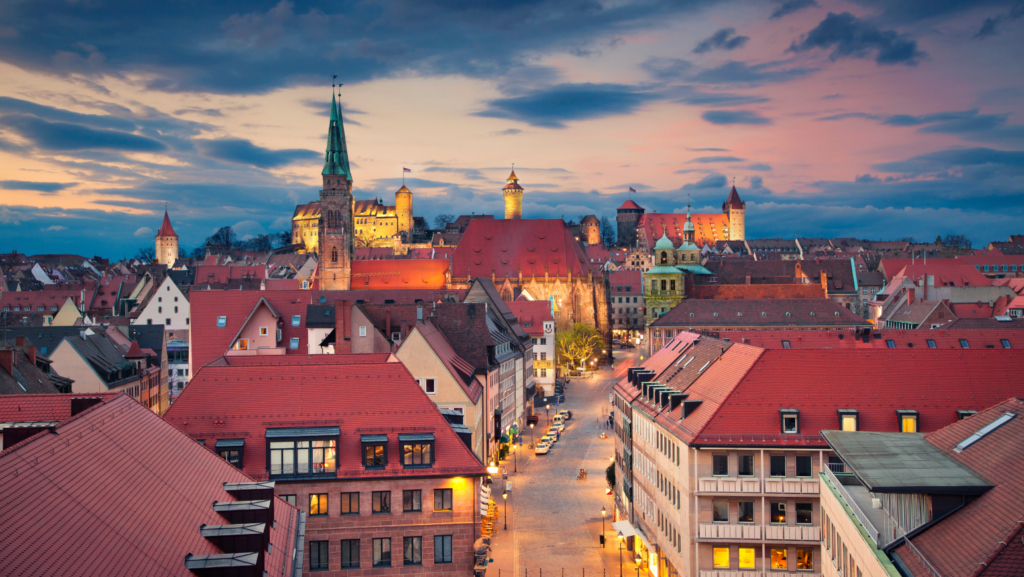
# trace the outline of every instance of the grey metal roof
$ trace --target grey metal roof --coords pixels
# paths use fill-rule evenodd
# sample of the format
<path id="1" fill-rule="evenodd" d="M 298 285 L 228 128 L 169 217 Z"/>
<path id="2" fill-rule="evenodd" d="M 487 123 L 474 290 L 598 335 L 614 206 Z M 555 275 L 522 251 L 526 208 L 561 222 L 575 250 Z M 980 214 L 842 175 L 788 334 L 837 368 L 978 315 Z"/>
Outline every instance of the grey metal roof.
<path id="1" fill-rule="evenodd" d="M 312 437 L 317 436 L 336 436 L 340 435 L 340 427 L 308 427 L 304 428 L 292 428 L 266 429 L 266 438 L 272 438 Z"/>
<path id="2" fill-rule="evenodd" d="M 216 441 L 215 447 L 216 449 L 233 448 L 237 448 L 244 447 L 244 439 L 220 439 Z"/>
<path id="3" fill-rule="evenodd" d="M 265 532 L 266 524 L 262 523 L 247 523 L 243 524 L 213 525 L 201 526 L 200 531 L 201 535 L 206 538 L 215 537 L 249 535 L 261 535 Z"/>
<path id="4" fill-rule="evenodd" d="M 993 485 L 924 439 L 924 435 L 919 433 L 897 433 L 822 431 L 822 436 L 870 492 L 901 493 L 915 493 L 982 494 Z"/>
<path id="5" fill-rule="evenodd" d="M 306 328 L 335 328 L 334 305 L 315 305 L 311 304 L 306 306 L 306 319 L 305 324 Z"/>
<path id="6" fill-rule="evenodd" d="M 236 568 L 240 567 L 244 568 L 257 566 L 259 555 L 258 553 L 253 552 L 251 553 L 236 553 L 205 555 L 187 555 L 185 561 L 185 567 L 190 570 L 217 569 Z"/>
<path id="7" fill-rule="evenodd" d="M 433 433 L 421 433 L 419 434 L 399 434 L 399 442 L 414 442 L 435 441 Z"/>
<path id="8" fill-rule="evenodd" d="M 370 443 L 387 442 L 387 435 L 361 435 L 361 443 Z"/>

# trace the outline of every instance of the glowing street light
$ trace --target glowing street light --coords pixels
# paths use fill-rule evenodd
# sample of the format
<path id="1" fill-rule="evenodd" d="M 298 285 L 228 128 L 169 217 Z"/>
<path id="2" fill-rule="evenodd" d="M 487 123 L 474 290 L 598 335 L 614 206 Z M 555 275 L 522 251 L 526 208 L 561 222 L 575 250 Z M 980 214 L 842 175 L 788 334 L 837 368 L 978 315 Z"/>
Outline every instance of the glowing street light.
<path id="1" fill-rule="evenodd" d="M 606 515 L 606 511 L 605 507 L 602 507 L 601 512 L 602 521 L 602 525 L 601 544 L 603 549 L 605 546 L 605 522 L 604 520 Z"/>
<path id="2" fill-rule="evenodd" d="M 491 475 L 496 475 L 499 471 L 497 466 L 496 466 L 495 462 L 491 461 L 489 466 L 486 468 L 487 472 Z"/>
<path id="3" fill-rule="evenodd" d="M 504 529 L 507 530 L 507 496 L 508 496 L 507 492 L 503 492 L 502 496 L 504 504 Z"/>
<path id="4" fill-rule="evenodd" d="M 620 530 L 617 535 L 619 545 L 620 573 L 620 577 L 622 577 L 622 553 L 624 546 L 624 538 L 623 534 Z"/>

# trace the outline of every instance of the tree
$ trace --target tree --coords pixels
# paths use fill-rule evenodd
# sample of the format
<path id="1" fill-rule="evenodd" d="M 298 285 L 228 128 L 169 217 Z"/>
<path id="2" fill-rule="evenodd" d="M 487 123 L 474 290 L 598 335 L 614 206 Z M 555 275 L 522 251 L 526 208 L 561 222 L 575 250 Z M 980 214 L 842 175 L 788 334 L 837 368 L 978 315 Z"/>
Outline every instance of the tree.
<path id="1" fill-rule="evenodd" d="M 947 258 L 955 257 L 970 251 L 972 247 L 972 242 L 965 235 L 959 234 L 947 234 L 942 240 L 943 249 L 941 250 L 943 256 Z"/>
<path id="2" fill-rule="evenodd" d="M 369 234 L 356 232 L 353 237 L 353 248 L 368 248 L 372 247 L 373 241 L 372 237 Z"/>
<path id="3" fill-rule="evenodd" d="M 455 221 L 456 217 L 452 214 L 440 214 L 435 217 L 434 221 L 435 229 L 444 231 L 446 229 L 447 225 Z"/>
<path id="4" fill-rule="evenodd" d="M 278 247 L 283 247 L 290 246 L 293 241 L 292 232 L 288 230 L 284 230 L 276 233 L 276 242 Z"/>
<path id="5" fill-rule="evenodd" d="M 139 249 L 137 253 L 134 258 L 145 261 L 150 262 L 155 262 L 155 248 L 152 246 L 147 246 Z"/>
<path id="6" fill-rule="evenodd" d="M 193 249 L 189 255 L 190 258 L 197 261 L 201 261 L 205 259 L 206 253 L 204 246 L 198 246 Z"/>
<path id="7" fill-rule="evenodd" d="M 229 248 L 236 246 L 239 243 L 238 238 L 230 226 L 226 226 L 219 229 L 212 235 L 206 239 L 206 242 L 215 245 L 220 245 Z"/>
<path id="8" fill-rule="evenodd" d="M 602 216 L 600 223 L 600 234 L 602 241 L 607 248 L 615 245 L 617 241 L 617 232 L 611 221 L 607 216 Z"/>
<path id="9" fill-rule="evenodd" d="M 616 484 L 615 463 L 611 463 L 606 470 L 606 480 L 610 489 L 614 491 Z"/>
<path id="10" fill-rule="evenodd" d="M 598 332 L 593 328 L 584 324 L 577 323 L 570 329 L 558 333 L 556 339 L 556 353 L 559 359 L 565 361 L 571 370 L 584 368 L 587 361 L 605 344 Z"/>
<path id="11" fill-rule="evenodd" d="M 276 235 L 265 233 L 256 236 L 244 242 L 244 248 L 248 250 L 264 252 L 272 250 L 274 247 L 274 238 Z"/>

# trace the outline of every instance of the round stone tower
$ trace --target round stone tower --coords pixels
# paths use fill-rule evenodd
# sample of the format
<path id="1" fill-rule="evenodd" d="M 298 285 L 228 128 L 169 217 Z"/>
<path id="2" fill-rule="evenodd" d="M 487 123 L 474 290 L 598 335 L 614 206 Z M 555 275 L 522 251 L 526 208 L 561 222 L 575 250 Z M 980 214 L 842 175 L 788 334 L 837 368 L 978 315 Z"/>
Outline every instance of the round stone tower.
<path id="1" fill-rule="evenodd" d="M 165 207 L 165 213 L 162 224 L 155 237 L 155 259 L 157 263 L 172 268 L 178 257 L 178 236 L 174 231 Z"/>
<path id="2" fill-rule="evenodd" d="M 405 242 L 411 242 L 413 229 L 413 195 L 409 189 L 403 184 L 401 188 L 395 193 L 395 207 L 397 219 L 398 233 L 405 233 Z"/>
<path id="3" fill-rule="evenodd" d="M 729 196 L 723 204 L 723 211 L 729 218 L 729 240 L 745 240 L 745 203 L 740 198 L 734 185 Z"/>
<path id="4" fill-rule="evenodd" d="M 524 190 L 519 184 L 517 176 L 513 170 L 508 178 L 507 183 L 503 190 L 504 201 L 505 205 L 505 219 L 522 219 L 522 199 Z"/>
<path id="5" fill-rule="evenodd" d="M 593 215 L 586 215 L 580 223 L 582 235 L 589 246 L 590 245 L 595 246 L 601 244 L 600 225 L 600 221 Z"/>

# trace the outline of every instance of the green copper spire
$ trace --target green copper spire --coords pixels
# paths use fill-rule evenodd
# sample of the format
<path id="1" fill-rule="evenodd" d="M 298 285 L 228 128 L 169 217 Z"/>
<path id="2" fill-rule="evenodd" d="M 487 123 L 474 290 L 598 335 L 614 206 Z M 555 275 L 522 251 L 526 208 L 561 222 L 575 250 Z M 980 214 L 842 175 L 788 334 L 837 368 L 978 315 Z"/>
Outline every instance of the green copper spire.
<path id="1" fill-rule="evenodd" d="M 322 175 L 344 175 L 348 181 L 351 177 L 340 104 L 336 100 L 332 92 L 332 106 L 325 160 Z"/>

